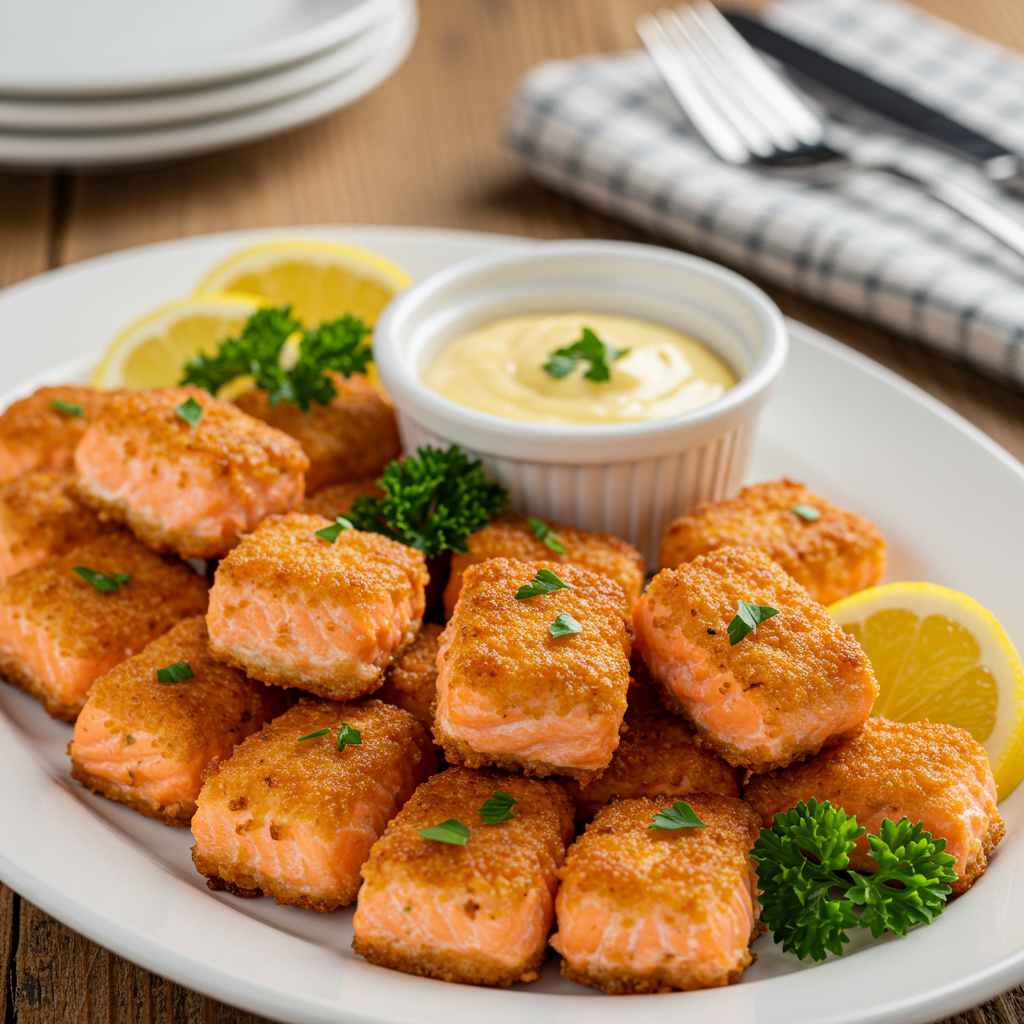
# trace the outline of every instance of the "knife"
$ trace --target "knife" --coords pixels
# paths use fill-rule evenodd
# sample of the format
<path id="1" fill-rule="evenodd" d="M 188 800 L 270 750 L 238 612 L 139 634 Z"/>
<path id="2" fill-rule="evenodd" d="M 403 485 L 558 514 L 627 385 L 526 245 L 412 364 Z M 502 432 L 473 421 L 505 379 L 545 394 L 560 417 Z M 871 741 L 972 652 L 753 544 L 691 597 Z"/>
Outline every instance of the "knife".
<path id="1" fill-rule="evenodd" d="M 991 181 L 1017 196 L 1024 196 L 1024 157 L 916 100 L 801 43 L 759 21 L 737 12 L 722 11 L 732 26 L 753 46 L 815 82 L 844 97 L 978 163 Z"/>

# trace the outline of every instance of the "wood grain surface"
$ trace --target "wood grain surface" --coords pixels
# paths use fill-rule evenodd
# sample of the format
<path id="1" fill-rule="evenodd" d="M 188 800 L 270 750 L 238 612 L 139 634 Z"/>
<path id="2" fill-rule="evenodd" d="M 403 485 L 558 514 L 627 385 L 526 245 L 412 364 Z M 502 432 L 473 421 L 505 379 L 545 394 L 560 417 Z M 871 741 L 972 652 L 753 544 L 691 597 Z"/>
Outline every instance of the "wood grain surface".
<path id="1" fill-rule="evenodd" d="M 634 47 L 633 20 L 638 12 L 657 6 L 650 0 L 421 0 L 421 31 L 412 56 L 389 82 L 353 107 L 276 139 L 162 167 L 95 175 L 0 173 L 0 287 L 45 270 L 127 246 L 224 229 L 307 223 L 378 223 L 454 227 L 545 237 L 605 237 L 658 241 L 529 182 L 502 149 L 499 132 L 504 109 L 517 78 L 539 60 Z M 251 1024 L 261 1020 L 158 977 L 85 940 L 0 884 L 0 1021 L 10 1024 Z M 882 330 L 768 286 L 784 311 L 878 360 L 956 409 L 1020 458 L 1024 458 L 1024 396 Z M 977 33 L 1024 51 L 1024 7 L 1019 0 L 916 0 L 923 7 Z M 1021 987 L 953 1019 L 964 1024 L 1024 1024 L 1024 991 Z"/>

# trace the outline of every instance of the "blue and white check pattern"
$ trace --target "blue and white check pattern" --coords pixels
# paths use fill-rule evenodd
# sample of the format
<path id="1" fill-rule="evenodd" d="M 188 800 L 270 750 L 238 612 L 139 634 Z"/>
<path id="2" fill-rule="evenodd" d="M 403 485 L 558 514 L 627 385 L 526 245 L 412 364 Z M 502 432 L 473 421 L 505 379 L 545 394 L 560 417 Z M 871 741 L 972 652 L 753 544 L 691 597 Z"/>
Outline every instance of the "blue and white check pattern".
<path id="1" fill-rule="evenodd" d="M 692 131 L 643 51 L 538 65 L 520 83 L 506 125 L 506 142 L 533 175 L 557 189 L 708 256 L 815 300 L 876 322 L 970 364 L 996 378 L 1024 387 L 1024 261 L 913 187 L 881 174 L 857 171 L 838 186 L 823 189 L 720 163 Z M 780 0 L 768 11 L 768 23 L 918 98 L 1020 152 L 1024 152 L 1024 59 L 896 0 Z M 974 166 L 923 145 L 843 125 L 835 130 L 844 142 L 929 172 L 957 177 L 1024 221 L 1024 202 L 997 191 Z"/>

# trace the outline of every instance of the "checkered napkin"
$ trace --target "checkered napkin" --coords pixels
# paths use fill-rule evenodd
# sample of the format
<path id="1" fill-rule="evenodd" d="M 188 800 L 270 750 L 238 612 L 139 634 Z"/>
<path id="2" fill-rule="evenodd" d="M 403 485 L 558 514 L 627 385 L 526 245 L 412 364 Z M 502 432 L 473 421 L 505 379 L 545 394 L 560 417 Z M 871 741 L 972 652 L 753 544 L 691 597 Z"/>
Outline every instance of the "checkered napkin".
<path id="1" fill-rule="evenodd" d="M 539 65 L 520 82 L 506 125 L 506 143 L 535 177 L 600 209 L 675 240 L 682 245 L 815 300 L 877 322 L 1001 379 L 1024 388 L 1024 261 L 912 186 L 880 173 L 857 171 L 836 187 L 815 187 L 720 163 L 694 133 L 643 51 Z M 931 105 L 1020 152 L 1024 152 L 1024 59 L 896 0 L 780 0 L 766 13 L 769 24 Z M 918 170 L 953 177 L 976 189 L 1024 221 L 1024 203 L 991 187 L 976 167 L 924 145 L 842 124 L 834 137 L 872 156 L 887 157 Z"/>

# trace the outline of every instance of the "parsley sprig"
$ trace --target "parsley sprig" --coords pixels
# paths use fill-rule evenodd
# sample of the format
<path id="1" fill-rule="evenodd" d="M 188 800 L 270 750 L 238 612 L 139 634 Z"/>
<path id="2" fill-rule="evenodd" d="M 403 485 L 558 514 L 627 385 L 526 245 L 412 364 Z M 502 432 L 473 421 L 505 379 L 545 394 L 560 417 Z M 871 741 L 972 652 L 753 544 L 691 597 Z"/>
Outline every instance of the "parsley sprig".
<path id="1" fill-rule="evenodd" d="M 828 951 L 841 955 L 851 927 L 869 928 L 876 939 L 887 929 L 902 936 L 916 923 L 929 923 L 941 913 L 955 877 L 955 858 L 943 852 L 946 844 L 905 817 L 897 823 L 885 818 L 878 836 L 869 835 L 870 855 L 880 866 L 875 874 L 848 873 L 849 855 L 865 829 L 843 810 L 813 799 L 776 816 L 772 829 L 762 829 L 750 855 L 757 862 L 764 921 L 773 929 L 776 942 L 802 959 L 824 960 Z M 857 905 L 865 907 L 859 918 L 852 909 Z"/>
<path id="2" fill-rule="evenodd" d="M 324 372 L 331 369 L 347 376 L 364 372 L 372 357 L 372 351 L 366 339 L 371 330 L 361 318 L 348 315 L 307 330 L 287 306 L 260 308 L 249 319 L 238 336 L 223 340 L 213 355 L 200 354 L 185 365 L 182 383 L 197 385 L 214 394 L 227 383 L 241 376 L 252 375 L 257 387 L 266 389 L 271 406 L 287 400 L 307 412 L 313 402 L 328 405 L 336 394 L 335 384 Z M 284 346 L 293 337 L 298 338 L 297 357 L 292 359 Z"/>
<path id="3" fill-rule="evenodd" d="M 580 361 L 587 362 L 589 366 L 583 376 L 586 380 L 599 383 L 609 381 L 611 377 L 610 363 L 627 354 L 631 350 L 627 348 L 617 348 L 601 341 L 593 330 L 583 326 L 581 338 L 569 346 L 554 350 L 549 355 L 548 361 L 543 366 L 544 371 L 553 378 L 560 379 L 568 375 Z"/>
<path id="4" fill-rule="evenodd" d="M 503 510 L 508 500 L 507 490 L 487 478 L 480 460 L 471 461 L 457 445 L 446 450 L 429 447 L 418 448 L 417 455 L 389 463 L 377 484 L 386 492 L 383 498 L 359 496 L 347 516 L 356 529 L 380 533 L 424 553 L 429 559 L 445 551 L 467 552 L 466 540 L 471 533 L 487 524 L 492 516 Z"/>

